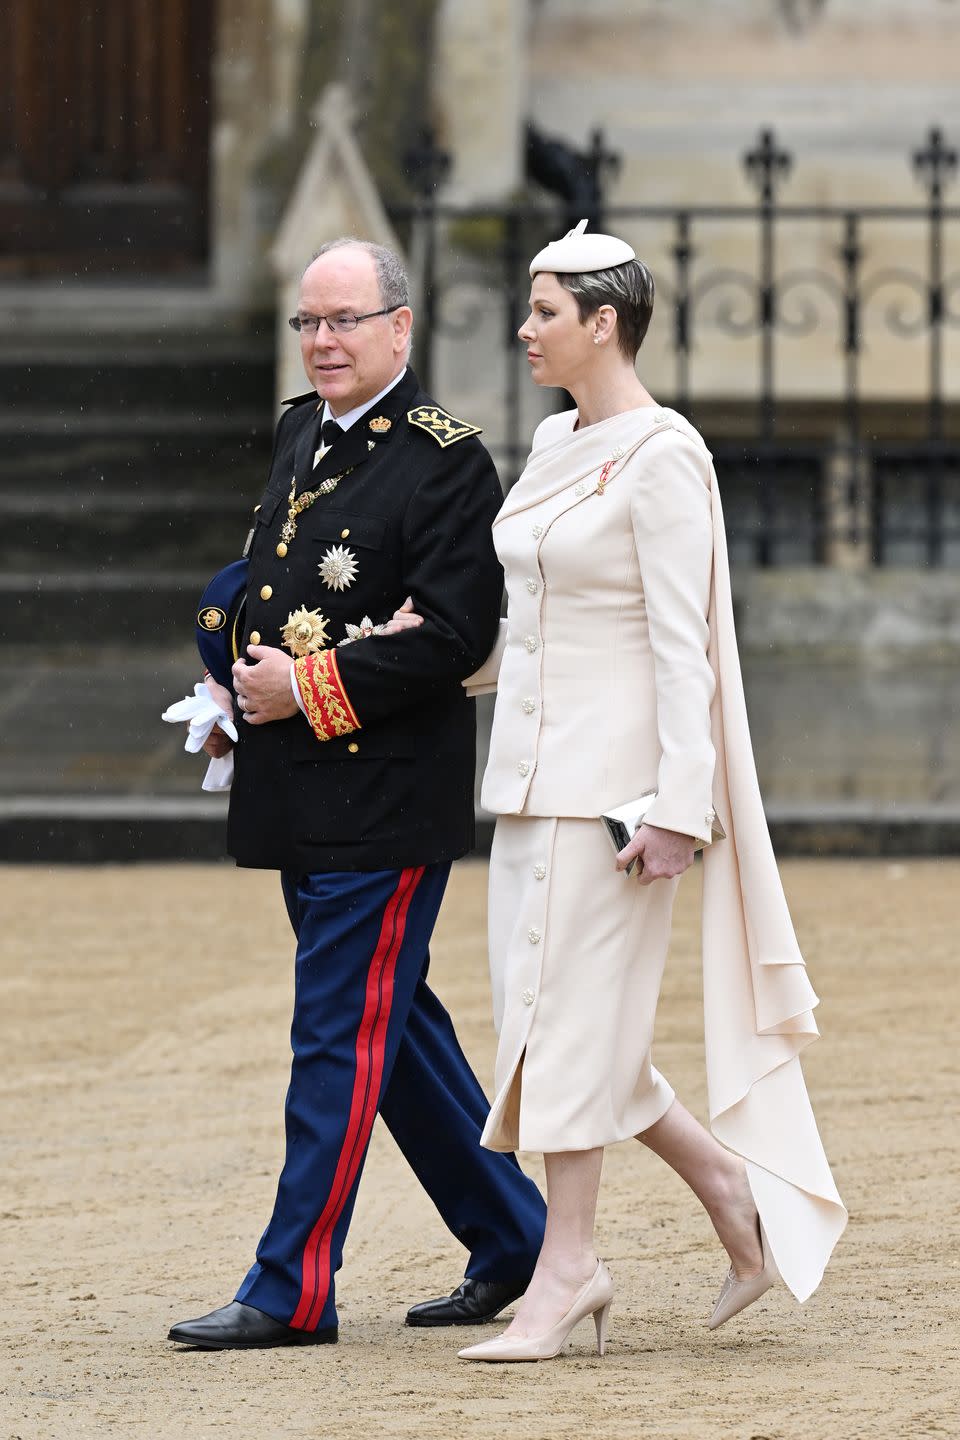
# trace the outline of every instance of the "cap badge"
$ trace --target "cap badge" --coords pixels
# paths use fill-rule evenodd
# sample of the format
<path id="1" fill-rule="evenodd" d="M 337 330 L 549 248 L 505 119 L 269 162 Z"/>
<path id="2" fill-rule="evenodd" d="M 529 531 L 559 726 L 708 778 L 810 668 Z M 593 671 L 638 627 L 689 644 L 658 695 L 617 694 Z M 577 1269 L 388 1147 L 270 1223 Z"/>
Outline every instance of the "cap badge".
<path id="1" fill-rule="evenodd" d="M 326 586 L 334 591 L 343 591 L 353 583 L 358 573 L 357 556 L 347 547 L 338 544 L 327 549 L 318 565 L 320 576 Z"/>
<path id="2" fill-rule="evenodd" d="M 309 610 L 302 606 L 288 615 L 288 620 L 281 630 L 282 643 L 289 649 L 295 658 L 300 658 L 317 652 L 327 647 L 329 640 L 327 629 L 328 622 L 319 609 Z"/>
<path id="3" fill-rule="evenodd" d="M 211 606 L 199 612 L 197 620 L 198 625 L 208 632 L 216 632 L 225 626 L 227 619 L 225 611 L 219 607 Z"/>
<path id="4" fill-rule="evenodd" d="M 369 429 L 378 435 L 387 433 L 392 427 L 392 421 L 388 418 L 383 416 L 379 416 L 372 419 L 369 423 Z"/>

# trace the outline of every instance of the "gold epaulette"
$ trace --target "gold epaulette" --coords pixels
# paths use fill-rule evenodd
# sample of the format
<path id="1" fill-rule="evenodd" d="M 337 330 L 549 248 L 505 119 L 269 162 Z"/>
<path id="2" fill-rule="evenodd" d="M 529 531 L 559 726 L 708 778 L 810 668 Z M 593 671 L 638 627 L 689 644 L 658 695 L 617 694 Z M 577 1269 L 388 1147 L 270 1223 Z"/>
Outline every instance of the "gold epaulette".
<path id="1" fill-rule="evenodd" d="M 470 436 L 481 433 L 481 428 L 458 419 L 436 406 L 421 405 L 407 412 L 407 418 L 409 423 L 429 433 L 440 446 L 444 448 Z"/>

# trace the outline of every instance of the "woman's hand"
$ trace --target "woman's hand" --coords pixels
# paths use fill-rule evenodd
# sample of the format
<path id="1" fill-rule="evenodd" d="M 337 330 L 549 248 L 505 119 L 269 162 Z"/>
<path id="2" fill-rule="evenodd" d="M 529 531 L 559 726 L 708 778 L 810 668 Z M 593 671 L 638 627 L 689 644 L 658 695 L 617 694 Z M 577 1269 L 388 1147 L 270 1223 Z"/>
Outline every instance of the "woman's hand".
<path id="1" fill-rule="evenodd" d="M 423 623 L 423 617 L 415 612 L 411 596 L 407 598 L 402 606 L 394 612 L 390 621 L 385 624 L 382 633 L 387 634 L 398 633 L 403 630 L 416 628 Z"/>
<path id="2" fill-rule="evenodd" d="M 203 745 L 203 751 L 213 758 L 221 758 L 228 754 L 234 743 L 216 724 Z M 213 700 L 232 720 L 233 717 L 233 698 L 231 692 L 225 687 L 221 685 L 208 674 L 204 680 L 205 687 Z"/>
<path id="3" fill-rule="evenodd" d="M 640 826 L 633 838 L 617 855 L 617 870 L 624 870 L 633 858 L 637 857 L 639 862 L 638 883 L 648 885 L 661 878 L 673 878 L 680 875 L 692 865 L 694 857 L 694 842 L 692 837 L 650 825 L 645 824 Z"/>

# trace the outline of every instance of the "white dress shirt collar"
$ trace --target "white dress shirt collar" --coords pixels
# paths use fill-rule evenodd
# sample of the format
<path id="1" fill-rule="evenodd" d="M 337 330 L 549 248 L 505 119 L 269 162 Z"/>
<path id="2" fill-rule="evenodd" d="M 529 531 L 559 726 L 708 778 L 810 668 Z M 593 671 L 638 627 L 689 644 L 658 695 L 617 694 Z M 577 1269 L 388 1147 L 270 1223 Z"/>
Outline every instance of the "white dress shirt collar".
<path id="1" fill-rule="evenodd" d="M 403 378 L 408 371 L 405 365 L 400 373 L 393 379 L 377 394 L 370 400 L 350 410 L 339 416 L 333 415 L 325 405 L 324 419 L 334 419 L 344 431 L 348 430 L 364 414 L 388 394 Z"/>

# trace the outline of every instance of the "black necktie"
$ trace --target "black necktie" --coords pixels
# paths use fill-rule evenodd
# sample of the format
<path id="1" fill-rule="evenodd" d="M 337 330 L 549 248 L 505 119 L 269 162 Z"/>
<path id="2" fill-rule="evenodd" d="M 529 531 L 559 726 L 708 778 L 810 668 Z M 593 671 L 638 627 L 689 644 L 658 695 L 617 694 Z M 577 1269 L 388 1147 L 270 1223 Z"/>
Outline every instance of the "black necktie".
<path id="1" fill-rule="evenodd" d="M 332 446 L 339 437 L 344 433 L 342 428 L 336 420 L 332 419 L 327 419 L 322 423 L 321 430 L 321 435 L 322 445 L 326 448 Z"/>

